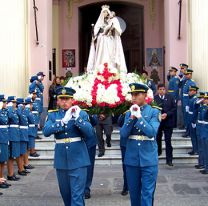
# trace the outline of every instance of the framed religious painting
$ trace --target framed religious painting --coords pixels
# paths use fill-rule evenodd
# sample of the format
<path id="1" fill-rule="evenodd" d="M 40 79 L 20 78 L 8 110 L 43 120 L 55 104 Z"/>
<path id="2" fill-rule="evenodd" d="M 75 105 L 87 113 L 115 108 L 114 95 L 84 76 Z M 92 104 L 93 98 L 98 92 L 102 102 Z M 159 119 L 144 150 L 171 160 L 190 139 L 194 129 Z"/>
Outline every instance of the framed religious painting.
<path id="1" fill-rule="evenodd" d="M 75 49 L 63 49 L 62 52 L 62 67 L 64 68 L 73 67 L 77 66 L 75 64 Z"/>
<path id="2" fill-rule="evenodd" d="M 146 51 L 146 60 L 147 66 L 154 68 L 161 67 L 163 66 L 163 48 L 147 48 Z"/>

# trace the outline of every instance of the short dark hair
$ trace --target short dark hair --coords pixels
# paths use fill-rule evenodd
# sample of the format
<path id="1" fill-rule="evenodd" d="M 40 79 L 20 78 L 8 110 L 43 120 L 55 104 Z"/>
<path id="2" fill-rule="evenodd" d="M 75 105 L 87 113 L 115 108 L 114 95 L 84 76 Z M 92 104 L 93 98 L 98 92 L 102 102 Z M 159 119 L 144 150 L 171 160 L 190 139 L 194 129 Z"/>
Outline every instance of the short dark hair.
<path id="1" fill-rule="evenodd" d="M 162 87 L 165 87 L 165 85 L 161 83 L 162 84 L 158 84 L 158 89 Z"/>
<path id="2" fill-rule="evenodd" d="M 145 73 L 148 77 L 148 73 L 145 69 L 144 71 L 143 69 L 142 74 Z"/>

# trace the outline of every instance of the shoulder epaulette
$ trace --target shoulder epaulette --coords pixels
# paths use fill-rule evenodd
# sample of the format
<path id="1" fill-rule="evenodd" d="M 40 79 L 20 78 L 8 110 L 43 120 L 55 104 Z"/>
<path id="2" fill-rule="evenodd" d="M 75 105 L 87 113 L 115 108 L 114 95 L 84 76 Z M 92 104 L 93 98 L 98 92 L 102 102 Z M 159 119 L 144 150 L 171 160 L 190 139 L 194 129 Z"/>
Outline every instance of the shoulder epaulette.
<path id="1" fill-rule="evenodd" d="M 152 108 L 155 108 L 161 111 L 162 109 L 162 108 L 158 106 L 154 106 L 153 104 Z"/>
<path id="2" fill-rule="evenodd" d="M 89 112 L 91 110 L 84 108 L 86 109 L 81 109 L 84 111 Z"/>
<path id="3" fill-rule="evenodd" d="M 48 113 L 57 112 L 59 110 L 57 109 L 55 110 L 48 110 Z"/>
<path id="4" fill-rule="evenodd" d="M 124 112 L 123 115 L 124 115 L 129 111 L 131 110 L 128 110 Z"/>

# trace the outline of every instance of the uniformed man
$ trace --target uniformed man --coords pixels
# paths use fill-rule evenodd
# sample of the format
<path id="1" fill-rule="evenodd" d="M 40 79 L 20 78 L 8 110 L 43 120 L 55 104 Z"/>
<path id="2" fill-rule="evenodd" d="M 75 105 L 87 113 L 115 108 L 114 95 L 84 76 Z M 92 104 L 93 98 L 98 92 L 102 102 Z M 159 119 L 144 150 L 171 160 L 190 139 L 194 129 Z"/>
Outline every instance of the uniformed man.
<path id="1" fill-rule="evenodd" d="M 156 88 L 155 84 L 152 79 L 149 79 L 148 76 L 148 72 L 145 70 L 142 71 L 142 76 L 144 80 L 144 83 L 152 90 L 154 95 L 156 94 Z"/>
<path id="2" fill-rule="evenodd" d="M 161 118 L 162 120 L 160 124 L 160 126 L 158 130 L 157 136 L 158 150 L 158 154 L 161 155 L 162 153 L 162 139 L 163 133 L 164 131 L 164 136 L 166 148 L 166 164 L 169 166 L 173 166 L 172 160 L 173 158 L 173 150 L 171 142 L 172 135 L 175 122 L 176 103 L 174 97 L 171 95 L 166 93 L 166 90 L 164 85 L 163 84 L 159 84 L 158 87 L 158 95 L 155 96 L 154 101 L 162 108 L 161 112 L 162 112 Z"/>
<path id="3" fill-rule="evenodd" d="M 182 79 L 184 77 L 186 77 L 184 75 L 186 71 L 186 70 L 188 67 L 188 65 L 184 63 L 182 63 L 179 65 L 180 69 L 179 77 Z"/>
<path id="4" fill-rule="evenodd" d="M 177 104 L 179 97 L 179 83 L 180 81 L 178 75 L 177 77 L 177 73 L 178 69 L 174 67 L 170 67 L 169 71 L 170 77 L 168 87 L 168 93 L 172 96 L 173 96 L 174 99 L 176 103 Z"/>
<path id="5" fill-rule="evenodd" d="M 126 149 L 124 163 L 126 166 L 126 170 L 128 187 L 130 194 L 131 206 L 152 206 L 153 199 L 156 183 L 158 171 L 158 160 L 156 136 L 159 127 L 160 121 L 160 116 L 158 111 L 146 103 L 145 99 L 147 95 L 148 88 L 149 87 L 143 84 L 134 83 L 130 85 L 133 105 L 131 106 L 130 111 L 126 113 L 123 127 L 121 129 L 121 137 L 127 140 Z"/>
<path id="6" fill-rule="evenodd" d="M 33 167 L 30 163 L 29 165 L 29 160 L 28 156 L 32 154 L 36 154 L 32 156 L 34 157 L 38 157 L 40 155 L 34 153 L 35 149 L 35 138 L 37 135 L 37 128 L 35 124 L 36 114 L 33 113 L 34 107 L 33 109 L 34 102 L 33 104 L 32 98 L 28 97 L 25 100 L 26 107 L 25 108 L 26 114 L 28 121 L 28 150 L 25 156 L 24 161 L 24 168 L 27 170 L 34 169 L 34 165 Z"/>
<path id="7" fill-rule="evenodd" d="M 187 116 L 189 100 L 189 90 L 190 86 L 196 86 L 196 84 L 193 79 L 192 81 L 192 76 L 193 70 L 189 68 L 187 68 L 185 74 L 185 79 L 184 83 L 182 87 L 182 103 L 184 118 L 184 122 L 186 130 L 186 133 L 182 136 L 185 137 L 189 136 L 190 132 L 189 134 L 189 128 L 187 120 L 188 116 Z"/>
<path id="8" fill-rule="evenodd" d="M 91 198 L 91 190 L 90 188 L 92 183 L 94 171 L 94 167 L 95 161 L 96 151 L 97 139 L 95 129 L 93 135 L 91 138 L 86 138 L 84 139 L 87 147 L 88 152 L 90 159 L 90 166 L 87 167 L 87 178 L 85 188 L 85 199 L 87 199 Z M 97 125 L 98 121 L 97 115 L 89 115 L 90 122 L 93 128 L 94 127 Z M 87 110 L 84 111 L 88 112 Z"/>
<path id="9" fill-rule="evenodd" d="M 121 194 L 122 196 L 126 196 L 128 193 L 128 187 L 126 173 L 126 168 L 124 162 L 125 155 L 126 151 L 126 145 L 127 139 L 122 138 L 122 134 L 120 131 L 120 146 L 122 161 L 123 178 L 123 188 Z M 121 128 L 122 127 L 124 123 L 125 117 L 126 112 L 130 111 L 128 109 L 127 111 L 119 116 L 118 121 L 118 123 L 117 121 L 119 127 Z"/>
<path id="10" fill-rule="evenodd" d="M 29 87 L 29 93 L 32 94 L 33 94 L 34 91 L 36 91 L 37 97 L 36 96 L 36 101 L 39 101 L 39 111 L 40 117 L 43 111 L 43 96 L 44 86 L 42 82 L 43 82 L 45 74 L 44 76 L 43 72 L 39 72 L 38 74 L 37 72 L 37 75 L 31 77 L 30 81 L 31 83 Z M 39 129 L 41 128 L 40 121 L 39 123 Z M 40 120 L 41 122 L 41 117 Z"/>
<path id="11" fill-rule="evenodd" d="M 200 92 L 198 98 L 197 102 L 196 103 L 196 109 L 198 110 L 196 126 L 196 131 L 198 146 L 198 164 L 196 165 L 195 166 L 196 169 L 203 169 L 204 167 L 204 161 L 203 152 L 202 135 L 201 136 L 202 128 L 203 119 L 202 121 L 203 118 L 202 117 L 204 106 L 203 101 L 204 103 L 204 98 L 205 92 Z"/>
<path id="12" fill-rule="evenodd" d="M 41 99 L 37 97 L 37 90 L 35 89 L 30 91 L 33 93 L 31 94 L 30 95 L 31 99 L 32 97 L 33 107 L 33 112 L 31 113 L 35 114 L 36 118 L 34 119 L 36 119 L 35 123 L 37 131 L 37 134 L 36 139 L 41 139 L 41 138 L 38 134 L 38 128 L 40 121 L 40 111 L 41 103 Z M 34 150 L 33 153 L 30 155 L 34 156 L 32 155 L 36 152 Z M 37 156 L 36 154 L 35 156 Z"/>
<path id="13" fill-rule="evenodd" d="M 5 164 L 8 160 L 9 155 L 8 148 L 9 137 L 8 126 L 8 114 L 6 100 L 4 96 L 5 95 L 0 95 L 0 188 L 7 188 L 12 185 L 7 183 L 5 178 L 4 177 L 4 170 Z"/>
<path id="14" fill-rule="evenodd" d="M 180 98 L 179 98 L 181 101 L 182 112 L 183 114 L 182 124 L 180 128 L 183 129 L 185 128 L 184 115 L 185 110 L 182 108 L 184 108 L 183 105 L 183 100 L 182 102 L 183 97 L 183 93 L 182 90 L 183 92 L 183 87 L 185 83 L 186 79 L 185 74 L 186 70 L 188 67 L 188 65 L 183 63 L 182 63 L 178 66 L 180 67 L 180 71 L 178 76 L 180 80 L 179 86 L 180 88 Z"/>
<path id="15" fill-rule="evenodd" d="M 178 76 L 177 77 L 177 73 L 178 69 L 174 67 L 171 67 L 169 70 L 170 77 L 168 87 L 168 93 L 172 96 L 173 96 L 174 99 L 176 103 L 175 119 L 175 123 L 174 127 L 177 127 L 177 106 L 179 98 L 179 86 L 180 80 Z"/>
<path id="16" fill-rule="evenodd" d="M 103 113 L 98 115 L 98 122 L 96 126 L 96 133 L 98 141 L 98 145 L 99 151 L 98 157 L 100 157 L 104 156 L 105 152 L 105 142 L 103 136 L 103 132 L 106 136 L 106 141 L 107 147 L 111 147 L 111 136 L 113 131 L 112 116 L 113 115 L 108 115 Z"/>
<path id="17" fill-rule="evenodd" d="M 9 126 L 9 159 L 7 164 L 8 170 L 8 174 L 7 179 L 11 181 L 18 181 L 20 178 L 16 176 L 14 172 L 14 168 L 13 164 L 15 158 L 19 167 L 20 148 L 20 143 L 19 124 L 19 118 L 17 112 L 17 107 L 16 100 L 14 96 L 9 96 L 7 100 L 8 104 L 7 106 L 8 108 Z M 22 173 L 21 175 L 25 175 L 25 172 L 24 174 Z"/>
<path id="18" fill-rule="evenodd" d="M 199 171 L 203 174 L 208 174 L 208 92 L 206 92 L 204 96 L 204 107 L 202 111 L 202 125 L 201 130 L 202 130 L 201 134 L 202 140 L 203 149 L 204 165 L 205 166 L 204 170 Z"/>
<path id="19" fill-rule="evenodd" d="M 87 168 L 90 164 L 90 160 L 86 145 L 84 139 L 87 141 L 94 135 L 94 130 L 92 126 L 89 121 L 89 117 L 86 112 L 81 110 L 78 106 L 72 106 L 74 92 L 76 91 L 71 88 L 62 87 L 57 90 L 59 108 L 61 109 L 49 112 L 48 117 L 43 130 L 44 135 L 48 137 L 53 134 L 55 135 L 56 143 L 55 150 L 54 167 L 55 167 L 60 190 L 65 206 L 84 206 L 84 192 L 86 183 L 87 175 Z"/>
<path id="20" fill-rule="evenodd" d="M 29 88 L 29 94 L 33 95 L 31 96 L 36 95 L 35 98 L 37 102 L 38 100 L 39 112 L 40 113 L 42 112 L 41 103 L 41 92 L 39 86 L 38 86 L 40 83 L 37 76 L 32 76 L 30 80 L 31 85 L 30 83 Z"/>
<path id="21" fill-rule="evenodd" d="M 189 129 L 192 145 L 192 151 L 188 152 L 189 155 L 197 155 L 198 153 L 198 148 L 196 130 L 196 125 L 198 110 L 197 98 L 197 92 L 199 88 L 196 86 L 190 86 L 189 91 L 189 102 L 187 112 L 187 121 Z"/>
<path id="22" fill-rule="evenodd" d="M 35 125 L 35 129 L 34 127 L 33 130 L 31 138 L 34 137 L 35 135 L 35 138 L 33 141 L 34 145 L 33 143 L 33 148 L 30 148 L 30 156 L 33 157 L 39 157 L 40 155 L 36 152 L 35 148 L 35 139 L 39 139 L 41 139 L 38 135 L 38 129 L 40 121 L 40 114 L 41 114 L 40 112 L 41 102 L 39 97 L 37 97 L 37 89 L 31 89 L 30 92 L 31 92 L 30 96 L 32 101 L 32 109 L 31 113 L 32 112 L 34 116 L 34 120 L 33 120 Z M 33 167 L 32 165 L 31 169 Z"/>
<path id="23" fill-rule="evenodd" d="M 24 159 L 26 158 L 27 154 L 29 138 L 28 137 L 28 120 L 26 111 L 25 107 L 25 103 L 23 98 L 17 98 L 17 103 L 18 107 L 17 111 L 18 111 L 19 120 L 20 130 L 19 129 L 20 135 L 20 151 L 19 164 L 20 166 L 18 172 L 19 174 L 23 174 L 28 175 L 26 174 L 30 173 L 30 172 L 24 169 Z"/>

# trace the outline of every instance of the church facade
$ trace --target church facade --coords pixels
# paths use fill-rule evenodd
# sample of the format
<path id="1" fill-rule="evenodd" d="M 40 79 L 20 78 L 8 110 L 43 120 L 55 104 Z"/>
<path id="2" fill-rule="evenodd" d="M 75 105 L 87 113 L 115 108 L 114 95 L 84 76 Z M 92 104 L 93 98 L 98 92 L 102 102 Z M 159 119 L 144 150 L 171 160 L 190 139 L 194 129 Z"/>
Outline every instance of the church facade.
<path id="1" fill-rule="evenodd" d="M 47 106 L 47 90 L 54 75 L 64 75 L 69 67 L 74 76 L 83 73 L 86 69 L 91 41 L 92 27 L 99 15 L 100 9 L 103 4 L 108 4 L 113 11 L 123 20 L 125 29 L 121 37 L 127 66 L 129 72 L 140 72 L 144 69 L 148 71 L 150 77 L 157 83 L 162 82 L 166 82 L 166 75 L 170 66 L 178 67 L 180 63 L 188 63 L 194 70 L 194 78 L 202 90 L 208 90 L 207 84 L 208 78 L 206 74 L 206 70 L 208 50 L 207 38 L 208 34 L 208 26 L 206 20 L 208 4 L 206 0 L 195 1 L 191 0 L 117 0 L 113 1 L 103 0 L 98 1 L 92 0 L 25 0 L 21 1 L 15 0 L 9 0 L 4 2 L 4 6 L 0 8 L 2 17 L 0 20 L 1 27 L 4 28 L 0 35 L 0 40 L 2 44 L 0 66 L 1 74 L 1 93 L 8 95 L 26 96 L 29 82 L 29 77 L 37 72 L 42 71 L 47 75 L 45 81 L 46 90 L 45 106 Z"/>

